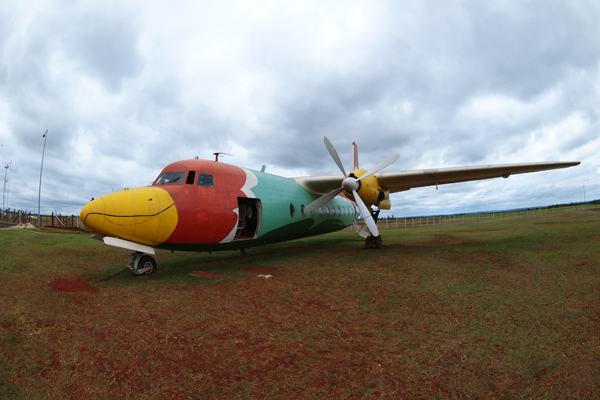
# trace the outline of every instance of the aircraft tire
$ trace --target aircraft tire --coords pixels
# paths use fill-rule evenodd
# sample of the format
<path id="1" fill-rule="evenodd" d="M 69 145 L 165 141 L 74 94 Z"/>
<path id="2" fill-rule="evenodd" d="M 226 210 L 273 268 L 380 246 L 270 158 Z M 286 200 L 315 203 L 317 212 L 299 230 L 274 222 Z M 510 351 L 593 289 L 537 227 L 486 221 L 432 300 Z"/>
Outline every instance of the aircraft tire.
<path id="1" fill-rule="evenodd" d="M 372 235 L 369 235 L 365 240 L 365 249 L 381 249 L 382 247 L 382 238 L 380 235 L 376 237 Z"/>
<path id="2" fill-rule="evenodd" d="M 376 237 L 373 237 L 374 247 L 376 249 L 381 249 L 383 244 L 383 241 L 381 236 L 380 235 Z"/>
<path id="3" fill-rule="evenodd" d="M 145 275 L 150 275 L 156 273 L 157 269 L 157 264 L 154 258 L 148 255 L 143 255 L 139 261 L 138 266 L 139 269 L 143 268 L 147 268 L 150 267 L 149 271 L 145 272 Z"/>

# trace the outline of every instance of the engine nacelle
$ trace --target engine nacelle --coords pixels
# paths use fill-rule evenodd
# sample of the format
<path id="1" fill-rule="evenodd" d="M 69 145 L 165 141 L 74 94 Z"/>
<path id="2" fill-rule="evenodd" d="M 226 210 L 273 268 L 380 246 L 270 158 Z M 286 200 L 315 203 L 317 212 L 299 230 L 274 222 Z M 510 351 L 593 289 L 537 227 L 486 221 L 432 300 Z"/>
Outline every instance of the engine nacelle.
<path id="1" fill-rule="evenodd" d="M 378 206 L 378 208 L 387 210 L 391 209 L 391 202 L 389 199 L 389 191 L 382 190 L 378 182 L 376 174 L 373 174 L 359 181 L 360 187 L 357 191 L 359 195 L 367 207 L 374 205 Z M 348 175 L 359 178 L 368 172 L 363 169 L 357 169 Z M 350 199 L 355 201 L 353 194 L 344 191 L 344 194 Z"/>
<path id="2" fill-rule="evenodd" d="M 380 201 L 377 208 L 385 210 L 390 210 L 391 208 L 391 201 L 389 197 L 389 192 L 387 189 L 386 191 L 382 191 L 379 193 L 383 193 L 383 200 Z"/>

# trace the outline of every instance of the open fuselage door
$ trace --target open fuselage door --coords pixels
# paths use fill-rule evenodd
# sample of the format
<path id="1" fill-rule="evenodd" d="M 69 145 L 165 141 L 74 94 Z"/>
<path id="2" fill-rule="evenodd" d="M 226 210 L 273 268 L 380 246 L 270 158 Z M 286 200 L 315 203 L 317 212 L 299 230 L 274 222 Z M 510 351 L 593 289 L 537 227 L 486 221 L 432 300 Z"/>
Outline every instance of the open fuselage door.
<path id="1" fill-rule="evenodd" d="M 238 240 L 253 239 L 257 237 L 259 232 L 262 218 L 262 208 L 260 199 L 252 198 L 246 198 L 238 197 L 238 203 L 239 217 L 236 235 L 234 240 Z"/>

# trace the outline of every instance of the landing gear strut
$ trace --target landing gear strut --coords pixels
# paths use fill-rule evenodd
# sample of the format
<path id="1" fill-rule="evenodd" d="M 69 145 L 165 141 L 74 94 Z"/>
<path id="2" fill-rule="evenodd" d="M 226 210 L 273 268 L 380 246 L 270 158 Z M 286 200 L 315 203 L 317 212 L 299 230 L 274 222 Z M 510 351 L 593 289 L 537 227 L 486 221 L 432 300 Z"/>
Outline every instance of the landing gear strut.
<path id="1" fill-rule="evenodd" d="M 381 235 L 375 236 L 374 237 L 372 234 L 365 238 L 365 249 L 381 249 L 382 247 L 382 239 Z M 379 209 L 371 213 L 372 217 L 376 225 L 378 223 L 377 222 L 380 210 Z"/>
<path id="2" fill-rule="evenodd" d="M 155 273 L 157 269 L 157 264 L 154 258 L 151 256 L 141 252 L 137 252 L 132 254 L 126 267 L 131 273 L 138 275 L 142 275 L 144 274 L 149 275 Z"/>

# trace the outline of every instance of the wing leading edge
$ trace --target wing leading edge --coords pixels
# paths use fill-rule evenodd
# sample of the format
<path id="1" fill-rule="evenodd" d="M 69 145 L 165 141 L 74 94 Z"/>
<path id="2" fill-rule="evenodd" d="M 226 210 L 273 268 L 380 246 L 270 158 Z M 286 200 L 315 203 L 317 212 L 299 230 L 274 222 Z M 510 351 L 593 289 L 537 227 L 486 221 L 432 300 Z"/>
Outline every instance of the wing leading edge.
<path id="1" fill-rule="evenodd" d="M 409 190 L 413 188 L 479 180 L 503 177 L 507 178 L 511 175 L 535 172 L 572 167 L 580 164 L 579 160 L 566 162 L 550 162 L 492 165 L 427 169 L 395 172 L 383 172 L 376 174 L 377 180 L 382 190 L 386 190 L 392 193 Z M 320 194 L 326 193 L 340 187 L 344 176 L 339 174 L 337 175 L 323 175 L 294 178 L 297 182 L 310 191 Z"/>

